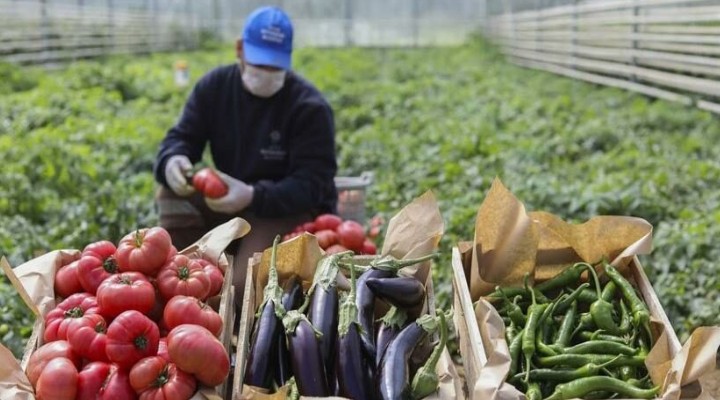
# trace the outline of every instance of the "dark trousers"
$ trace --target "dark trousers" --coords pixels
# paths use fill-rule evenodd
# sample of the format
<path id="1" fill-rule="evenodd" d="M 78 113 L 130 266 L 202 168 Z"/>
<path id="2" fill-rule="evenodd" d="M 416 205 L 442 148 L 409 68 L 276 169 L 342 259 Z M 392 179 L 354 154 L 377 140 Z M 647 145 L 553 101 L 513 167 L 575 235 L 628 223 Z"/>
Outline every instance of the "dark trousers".
<path id="1" fill-rule="evenodd" d="M 312 220 L 310 213 L 279 218 L 261 218 L 248 211 L 244 211 L 237 215 L 232 215 L 217 213 L 209 209 L 200 194 L 196 193 L 189 197 L 181 197 L 165 187 L 161 187 L 156 194 L 156 202 L 161 226 L 167 230 L 171 236 L 174 246 L 181 250 L 193 243 L 210 230 L 236 216 L 243 218 L 250 224 L 251 230 L 246 236 L 231 243 L 225 251 L 234 256 L 233 267 L 233 284 L 235 288 L 235 300 L 238 318 L 242 307 L 248 263 L 248 259 L 256 252 L 261 252 L 271 246 L 276 235 L 283 235 L 289 232 L 297 225 Z"/>

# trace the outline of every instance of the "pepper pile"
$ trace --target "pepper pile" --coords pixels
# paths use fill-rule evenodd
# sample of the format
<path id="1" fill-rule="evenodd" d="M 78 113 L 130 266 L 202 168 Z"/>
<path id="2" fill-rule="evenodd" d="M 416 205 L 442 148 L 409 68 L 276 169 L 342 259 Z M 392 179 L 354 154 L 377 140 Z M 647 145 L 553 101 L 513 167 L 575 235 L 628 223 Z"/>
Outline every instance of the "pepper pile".
<path id="1" fill-rule="evenodd" d="M 337 395 L 353 399 L 381 399 L 422 398 L 436 391 L 439 383 L 435 368 L 447 341 L 447 316 L 441 310 L 435 315 L 418 315 L 426 298 L 425 286 L 415 278 L 397 276 L 398 269 L 428 260 L 436 254 L 410 260 L 399 260 L 389 257 L 374 257 L 368 268 L 354 265 L 351 251 L 324 256 L 318 263 L 312 284 L 305 294 L 299 277 L 292 276 L 280 285 L 276 268 L 277 238 L 273 246 L 267 285 L 264 290 L 264 298 L 257 311 L 245 369 L 244 383 L 273 392 L 287 384 L 291 384 L 291 397 L 306 396 L 324 397 Z M 392 306 L 376 329 L 376 299 Z M 351 276 L 349 291 L 341 290 L 337 284 L 337 274 L 344 270 Z M 423 344 L 438 330 L 439 340 L 430 353 Z"/>
<path id="2" fill-rule="evenodd" d="M 553 278 L 530 288 L 526 279 L 524 288 L 512 287 L 499 287 L 486 298 L 495 305 L 504 321 L 506 338 L 512 362 L 507 380 L 531 400 L 559 400 L 576 398 L 593 399 L 607 399 L 617 396 L 642 399 L 655 398 L 660 387 L 652 385 L 644 361 L 652 345 L 652 336 L 649 325 L 650 313 L 630 282 L 608 263 L 604 261 L 595 266 L 585 263 L 576 263 Z M 605 285 L 601 285 L 596 268 L 604 273 Z M 590 283 L 582 283 L 581 278 L 587 271 Z"/>

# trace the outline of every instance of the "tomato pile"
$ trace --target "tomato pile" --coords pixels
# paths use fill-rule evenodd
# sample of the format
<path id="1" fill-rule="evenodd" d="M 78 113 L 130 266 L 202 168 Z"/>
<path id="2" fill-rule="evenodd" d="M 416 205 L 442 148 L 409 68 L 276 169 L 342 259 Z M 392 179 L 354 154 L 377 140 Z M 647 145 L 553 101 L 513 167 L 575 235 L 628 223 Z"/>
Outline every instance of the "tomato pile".
<path id="1" fill-rule="evenodd" d="M 223 323 L 221 316 L 204 302 L 220 294 L 224 276 L 222 269 L 209 261 L 178 254 L 167 231 L 158 226 L 130 232 L 116 245 L 109 241 L 99 241 L 86 245 L 78 259 L 59 268 L 55 276 L 55 292 L 62 300 L 45 317 L 44 344 L 31 355 L 26 371 L 39 399 L 190 399 L 200 384 L 212 387 L 222 383 L 229 373 L 230 361 L 224 346 L 218 339 Z"/>
<path id="2" fill-rule="evenodd" d="M 289 233 L 283 236 L 283 241 L 288 240 L 305 232 L 311 233 L 315 235 L 321 248 L 328 254 L 334 254 L 350 250 L 358 254 L 372 255 L 377 253 L 377 248 L 374 240 L 379 236 L 382 220 L 378 217 L 374 217 L 370 222 L 370 226 L 367 230 L 363 225 L 353 220 L 344 220 L 340 217 L 334 214 L 322 214 L 315 218 L 315 220 L 297 226 Z"/>

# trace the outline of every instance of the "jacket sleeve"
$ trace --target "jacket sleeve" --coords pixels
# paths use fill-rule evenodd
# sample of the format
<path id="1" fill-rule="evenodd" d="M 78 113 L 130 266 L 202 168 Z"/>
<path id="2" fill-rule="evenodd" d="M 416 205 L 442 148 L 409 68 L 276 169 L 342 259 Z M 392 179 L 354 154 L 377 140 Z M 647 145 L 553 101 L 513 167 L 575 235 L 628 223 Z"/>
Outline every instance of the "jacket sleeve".
<path id="1" fill-rule="evenodd" d="M 337 171 L 337 164 L 335 148 L 335 132 L 333 114 L 329 105 L 316 102 L 305 106 L 298 112 L 298 116 L 293 122 L 293 132 L 289 146 L 289 175 L 278 181 L 260 181 L 254 184 L 254 196 L 250 208 L 258 217 L 279 217 L 303 213 L 311 213 L 316 210 L 323 199 L 330 192 L 334 192 L 334 177 Z"/>
<path id="2" fill-rule="evenodd" d="M 208 102 L 211 97 L 211 89 L 208 76 L 205 76 L 196 84 L 187 100 L 179 120 L 167 133 L 161 143 L 154 166 L 154 173 L 156 181 L 161 184 L 167 185 L 164 172 L 166 162 L 172 155 L 186 155 L 193 164 L 201 160 L 203 151 L 208 139 L 210 126 L 208 123 L 209 117 L 207 113 L 212 107 Z"/>

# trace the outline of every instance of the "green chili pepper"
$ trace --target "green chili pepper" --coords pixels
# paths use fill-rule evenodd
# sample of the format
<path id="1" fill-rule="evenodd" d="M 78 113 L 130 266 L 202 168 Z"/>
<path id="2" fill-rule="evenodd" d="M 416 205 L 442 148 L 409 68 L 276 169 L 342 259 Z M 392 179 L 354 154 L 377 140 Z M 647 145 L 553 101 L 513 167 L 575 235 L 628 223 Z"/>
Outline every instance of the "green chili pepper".
<path id="1" fill-rule="evenodd" d="M 638 351 L 631 347 L 624 344 L 612 341 L 594 340 L 590 341 L 587 341 L 565 349 L 563 353 L 568 354 L 618 354 L 631 356 L 636 354 Z"/>
<path id="2" fill-rule="evenodd" d="M 536 299 L 533 291 L 531 291 L 532 303 L 528 308 L 527 317 L 527 322 L 524 329 L 524 333 L 522 343 L 522 350 L 525 357 L 526 365 L 526 373 L 531 369 L 531 359 L 535 352 L 536 344 L 536 332 L 540 319 L 551 304 L 540 304 L 536 303 Z M 528 282 L 528 274 L 525 277 L 525 285 L 527 288 Z M 527 382 L 530 376 L 526 374 L 525 382 Z"/>
<path id="3" fill-rule="evenodd" d="M 522 347 L 522 342 L 524 334 L 524 330 L 520 330 L 518 334 L 514 337 L 512 342 L 510 342 L 508 346 L 511 359 L 510 376 L 514 375 L 517 371 L 519 363 L 520 352 Z"/>
<path id="4" fill-rule="evenodd" d="M 516 296 L 512 302 L 505 294 L 502 288 L 499 287 L 495 289 L 503 296 L 503 301 L 505 310 L 505 313 L 516 326 L 525 326 L 525 316 L 520 306 L 517 305 L 516 301 L 523 296 Z"/>
<path id="5" fill-rule="evenodd" d="M 581 291 L 580 292 L 577 298 L 578 302 L 581 303 L 591 304 L 597 300 L 597 295 L 595 290 L 587 288 L 586 288 Z"/>
<path id="6" fill-rule="evenodd" d="M 569 295 L 565 295 L 556 302 L 558 303 L 555 308 L 555 312 L 562 313 L 566 311 L 570 307 L 573 302 L 575 302 L 580 295 L 584 290 L 590 286 L 588 283 L 582 283 L 579 287 L 572 291 Z"/>
<path id="7" fill-rule="evenodd" d="M 598 299 L 591 304 L 589 312 L 592 317 L 593 321 L 597 327 L 611 334 L 616 335 L 621 333 L 618 326 L 615 323 L 612 316 L 614 309 L 613 305 L 602 296 L 607 295 L 612 298 L 608 293 L 601 293 L 600 283 L 596 272 L 594 268 L 590 267 L 588 272 L 592 277 L 595 284 L 596 294 Z M 612 289 L 607 291 L 612 293 Z M 606 289 L 608 289 L 606 284 Z"/>
<path id="8" fill-rule="evenodd" d="M 575 336 L 579 332 L 585 330 L 589 330 L 595 328 L 595 324 L 592 316 L 589 312 L 587 313 L 581 313 L 580 316 L 578 325 L 572 333 L 571 338 Z"/>
<path id="9" fill-rule="evenodd" d="M 659 390 L 659 386 L 649 389 L 641 389 L 633 386 L 621 380 L 605 376 L 595 376 L 593 377 L 581 378 L 568 383 L 561 384 L 557 386 L 554 393 L 544 400 L 564 400 L 583 397 L 590 393 L 598 391 L 606 391 L 615 392 L 627 397 L 637 399 L 650 399 L 655 397 Z"/>
<path id="10" fill-rule="evenodd" d="M 576 379 L 598 375 L 600 371 L 621 356 L 617 356 L 604 364 L 597 364 L 591 363 L 575 369 L 535 369 L 530 372 L 530 379 L 536 381 L 545 381 L 547 380 L 557 382 L 569 382 Z"/>
<path id="11" fill-rule="evenodd" d="M 572 286 L 579 281 L 582 274 L 588 267 L 593 268 L 588 264 L 583 262 L 579 262 L 567 268 L 554 277 L 535 286 L 536 289 L 542 292 L 550 291 L 550 290 Z"/>
<path id="12" fill-rule="evenodd" d="M 510 325 L 506 326 L 505 331 L 505 337 L 508 344 L 512 342 L 514 337 L 517 335 L 517 327 L 516 327 L 511 323 Z"/>
<path id="13" fill-rule="evenodd" d="M 617 287 L 616 284 L 612 281 L 608 281 L 602 291 L 601 295 L 602 299 L 606 301 L 607 302 L 611 302 L 615 297 L 617 291 Z"/>
<path id="14" fill-rule="evenodd" d="M 554 344 L 561 347 L 565 347 L 569 344 L 571 337 L 572 330 L 574 325 L 577 313 L 577 302 L 573 301 L 566 313 L 559 328 L 557 337 Z"/>
<path id="15" fill-rule="evenodd" d="M 549 303 L 550 299 L 540 292 L 537 288 L 533 288 L 531 292 L 528 288 L 520 287 L 506 287 L 502 289 L 502 290 L 507 297 L 513 298 L 520 295 L 522 299 L 529 300 L 532 291 L 538 303 Z M 502 300 L 503 296 L 500 292 L 496 290 L 486 296 L 486 299 L 491 302 L 498 300 Z"/>
<path id="16" fill-rule="evenodd" d="M 584 400 L 600 400 L 611 399 L 616 394 L 609 391 L 596 391 L 588 393 L 584 396 L 583 397 Z"/>
<path id="17" fill-rule="evenodd" d="M 621 323 L 619 329 L 621 333 L 625 334 L 629 333 L 631 329 L 632 317 L 623 300 L 622 299 L 619 301 L 621 312 Z"/>
<path id="18" fill-rule="evenodd" d="M 539 384 L 537 383 L 531 383 L 528 385 L 528 389 L 525 393 L 527 400 L 542 400 L 543 396 L 542 397 L 542 392 Z"/>
<path id="19" fill-rule="evenodd" d="M 615 367 L 627 365 L 634 366 L 643 366 L 646 357 L 638 355 L 634 356 L 617 356 L 602 354 L 561 354 L 561 355 L 541 357 L 537 357 L 537 365 L 544 367 L 551 367 L 565 365 L 565 366 L 578 367 L 592 363 L 599 364 L 608 363 L 607 367 Z M 613 360 L 616 356 L 617 359 Z"/>
<path id="20" fill-rule="evenodd" d="M 634 287 L 621 275 L 617 269 L 605 261 L 604 264 L 605 271 L 609 278 L 617 285 L 626 301 L 627 301 L 632 313 L 633 322 L 636 328 L 643 328 L 651 339 L 652 337 L 649 324 L 650 320 L 650 314 L 645 304 L 635 292 Z"/>
<path id="21" fill-rule="evenodd" d="M 631 342 L 626 338 L 619 336 L 604 334 L 602 330 L 598 330 L 593 332 L 588 331 L 584 331 L 580 332 L 579 337 L 584 340 L 601 340 L 612 341 L 627 344 Z"/>

